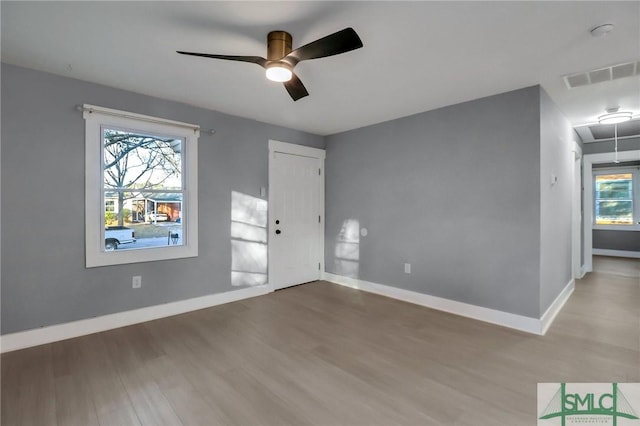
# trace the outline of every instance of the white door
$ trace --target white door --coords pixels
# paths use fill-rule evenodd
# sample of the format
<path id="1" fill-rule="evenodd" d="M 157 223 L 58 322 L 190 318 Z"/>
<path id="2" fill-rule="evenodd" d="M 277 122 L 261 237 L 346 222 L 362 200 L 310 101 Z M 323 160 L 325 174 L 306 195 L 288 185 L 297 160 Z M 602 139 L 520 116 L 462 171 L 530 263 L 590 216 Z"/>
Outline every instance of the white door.
<path id="1" fill-rule="evenodd" d="M 270 155 L 269 162 L 269 282 L 275 290 L 320 279 L 324 255 L 323 250 L 324 226 L 322 218 L 324 214 L 324 150 L 280 142 L 270 141 L 269 146 Z"/>

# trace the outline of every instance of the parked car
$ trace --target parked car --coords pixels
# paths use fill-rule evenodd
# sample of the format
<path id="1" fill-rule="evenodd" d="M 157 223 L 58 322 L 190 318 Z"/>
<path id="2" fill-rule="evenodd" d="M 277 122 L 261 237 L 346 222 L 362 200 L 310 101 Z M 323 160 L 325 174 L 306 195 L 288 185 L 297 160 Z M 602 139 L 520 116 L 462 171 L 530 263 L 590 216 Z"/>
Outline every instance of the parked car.
<path id="1" fill-rule="evenodd" d="M 169 216 L 165 213 L 159 212 L 155 212 L 157 213 L 151 213 L 146 215 L 146 222 L 161 222 L 168 221 L 170 220 Z"/>
<path id="2" fill-rule="evenodd" d="M 112 251 L 118 249 L 119 245 L 123 244 L 136 243 L 135 234 L 133 229 L 122 226 L 113 226 L 105 228 L 105 251 Z"/>

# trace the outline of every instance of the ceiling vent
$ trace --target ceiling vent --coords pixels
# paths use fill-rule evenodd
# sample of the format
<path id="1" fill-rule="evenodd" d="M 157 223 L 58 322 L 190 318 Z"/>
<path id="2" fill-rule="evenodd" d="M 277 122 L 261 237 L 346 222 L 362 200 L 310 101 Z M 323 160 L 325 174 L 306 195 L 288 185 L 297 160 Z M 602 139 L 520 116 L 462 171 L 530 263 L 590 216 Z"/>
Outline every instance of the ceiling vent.
<path id="1" fill-rule="evenodd" d="M 614 124 L 601 124 L 593 123 L 575 127 L 576 132 L 579 134 L 583 142 L 587 143 L 605 141 L 614 139 Z M 635 138 L 640 137 L 640 117 L 635 118 L 635 119 L 617 124 L 617 130 L 618 138 L 621 139 Z"/>
<path id="2" fill-rule="evenodd" d="M 618 79 L 640 75 L 640 61 L 636 62 L 628 62 L 585 72 L 567 75 L 563 77 L 566 85 L 570 89 Z"/>

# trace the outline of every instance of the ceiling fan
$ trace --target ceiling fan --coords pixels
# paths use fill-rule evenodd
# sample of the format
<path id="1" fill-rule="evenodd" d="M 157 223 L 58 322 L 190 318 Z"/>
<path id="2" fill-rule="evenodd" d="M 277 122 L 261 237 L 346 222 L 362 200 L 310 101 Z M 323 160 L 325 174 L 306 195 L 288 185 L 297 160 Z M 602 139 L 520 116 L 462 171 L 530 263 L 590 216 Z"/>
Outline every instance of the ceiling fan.
<path id="1" fill-rule="evenodd" d="M 267 58 L 256 56 L 236 56 L 177 51 L 177 53 L 187 55 L 252 63 L 259 65 L 266 69 L 266 76 L 271 80 L 283 83 L 291 98 L 295 101 L 309 95 L 305 87 L 293 70 L 298 63 L 305 60 L 327 57 L 351 51 L 363 47 L 362 42 L 353 28 L 347 28 L 314 41 L 292 51 L 292 35 L 284 31 L 273 31 L 268 34 Z"/>

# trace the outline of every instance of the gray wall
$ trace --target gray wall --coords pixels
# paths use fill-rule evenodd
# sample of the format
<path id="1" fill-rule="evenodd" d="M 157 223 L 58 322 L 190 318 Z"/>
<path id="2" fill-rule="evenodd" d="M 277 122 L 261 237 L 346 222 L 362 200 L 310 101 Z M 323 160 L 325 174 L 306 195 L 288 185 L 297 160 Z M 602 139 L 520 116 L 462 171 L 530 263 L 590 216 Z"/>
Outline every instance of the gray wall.
<path id="1" fill-rule="evenodd" d="M 570 124 L 545 91 L 540 89 L 540 168 L 541 172 L 540 189 L 541 232 L 540 237 L 540 314 L 544 313 L 560 292 L 572 280 L 572 212 L 574 155 L 573 150 L 576 136 Z M 552 175 L 556 178 L 556 182 L 552 184 Z"/>
<path id="2" fill-rule="evenodd" d="M 640 231 L 592 230 L 592 246 L 596 249 L 601 249 L 640 252 Z M 585 154 L 608 153 L 614 152 L 614 141 L 585 143 L 583 153 Z M 618 142 L 618 151 L 625 151 L 640 150 L 640 138 L 630 138 L 628 139 L 620 139 Z M 598 164 L 594 164 L 594 169 L 598 168 Z M 627 164 L 622 164 L 621 167 L 629 166 Z M 615 166 L 609 163 L 608 167 Z"/>
<path id="3" fill-rule="evenodd" d="M 604 141 L 602 142 L 592 142 L 583 144 L 583 155 L 589 154 L 604 153 L 614 152 L 614 141 Z M 640 138 L 630 138 L 628 139 L 619 139 L 618 144 L 618 150 L 623 151 L 640 150 Z"/>
<path id="4" fill-rule="evenodd" d="M 116 89 L 3 64 L 1 72 L 2 166 L 2 334 L 24 330 L 231 290 L 231 245 L 230 238 L 231 192 L 235 191 L 257 197 L 268 182 L 268 140 L 273 139 L 322 148 L 325 141 L 322 137 Z M 197 124 L 217 130 L 214 136 L 202 133 L 199 144 L 199 258 L 84 269 L 84 120 L 74 105 L 86 103 Z M 131 288 L 132 275 L 143 275 L 143 286 L 139 291 Z"/>
<path id="5" fill-rule="evenodd" d="M 327 137 L 326 186 L 326 271 L 499 310 L 537 318 L 540 313 L 540 89 L 535 86 L 407 117 Z M 412 264 L 412 274 L 405 274 L 402 267 L 405 262 Z M 366 237 L 359 236 L 357 230 L 363 227 L 369 229 Z"/>
<path id="6" fill-rule="evenodd" d="M 593 248 L 599 249 L 616 250 L 623 251 L 640 252 L 640 231 L 626 231 L 604 230 L 593 230 Z"/>

